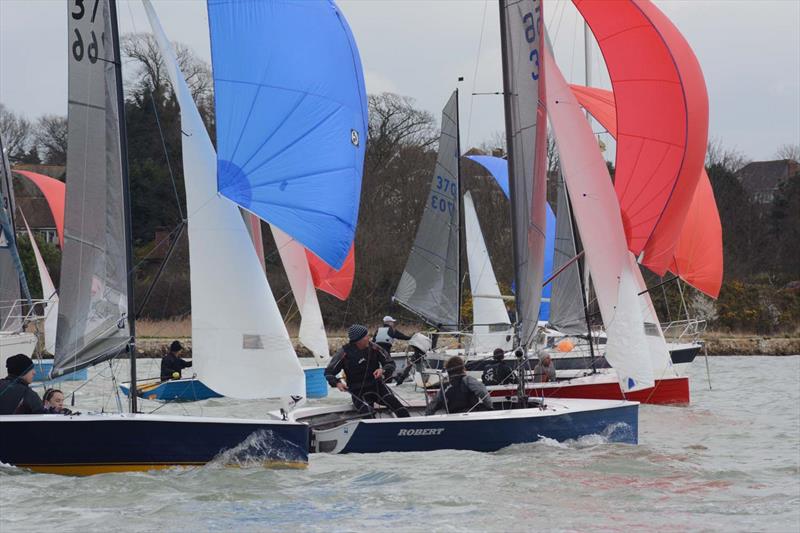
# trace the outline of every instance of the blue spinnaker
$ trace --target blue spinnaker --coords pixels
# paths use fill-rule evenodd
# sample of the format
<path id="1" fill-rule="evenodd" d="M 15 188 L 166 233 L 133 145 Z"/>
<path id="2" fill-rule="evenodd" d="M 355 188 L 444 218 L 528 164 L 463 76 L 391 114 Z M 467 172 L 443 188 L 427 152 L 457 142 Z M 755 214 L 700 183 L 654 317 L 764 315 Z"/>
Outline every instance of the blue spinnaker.
<path id="1" fill-rule="evenodd" d="M 505 159 L 492 156 L 470 155 L 465 156 L 484 167 L 495 179 L 497 183 L 508 199 L 509 193 L 508 165 Z M 544 281 L 553 273 L 553 261 L 555 246 L 555 233 L 556 223 L 555 216 L 549 204 L 547 204 L 546 209 L 545 249 L 544 264 Z M 550 312 L 550 299 L 552 288 L 551 282 L 542 289 L 542 297 L 538 321 L 548 321 Z"/>
<path id="2" fill-rule="evenodd" d="M 358 214 L 367 131 L 367 99 L 361 63 L 355 40 L 343 15 L 332 0 L 302 2 L 279 0 L 267 2 L 256 0 L 208 0 L 208 9 L 216 108 L 218 189 L 221 194 L 292 236 L 333 268 L 341 268 L 353 241 Z"/>

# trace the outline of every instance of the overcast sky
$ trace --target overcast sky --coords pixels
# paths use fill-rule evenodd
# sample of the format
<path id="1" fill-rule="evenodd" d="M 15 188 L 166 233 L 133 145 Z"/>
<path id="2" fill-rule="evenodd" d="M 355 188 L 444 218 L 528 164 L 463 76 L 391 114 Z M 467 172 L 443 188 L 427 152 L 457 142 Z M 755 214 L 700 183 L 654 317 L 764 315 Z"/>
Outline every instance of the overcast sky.
<path id="1" fill-rule="evenodd" d="M 738 149 L 751 159 L 771 159 L 779 145 L 800 143 L 800 0 L 752 1 L 734 0 L 655 0 L 656 5 L 676 24 L 695 51 L 705 75 L 710 101 L 710 137 L 720 139 L 726 147 Z M 502 102 L 498 96 L 469 96 L 473 92 L 491 92 L 501 90 L 498 12 L 496 0 L 339 0 L 355 35 L 364 67 L 368 93 L 390 91 L 415 98 L 420 106 L 438 116 L 459 76 L 463 76 L 461 108 L 462 147 L 477 145 L 503 130 Z M 32 119 L 44 113 L 66 114 L 67 70 L 67 9 L 63 0 L 0 0 L 0 102 Z M 570 1 L 545 0 L 545 18 L 562 72 L 571 82 L 584 83 L 583 28 Z M 155 0 L 155 7 L 170 39 L 188 44 L 203 59 L 210 58 L 205 0 Z M 119 0 L 120 32 L 146 32 L 150 29 L 139 0 Z M 608 87 L 607 75 L 596 48 L 592 68 L 593 85 Z"/>

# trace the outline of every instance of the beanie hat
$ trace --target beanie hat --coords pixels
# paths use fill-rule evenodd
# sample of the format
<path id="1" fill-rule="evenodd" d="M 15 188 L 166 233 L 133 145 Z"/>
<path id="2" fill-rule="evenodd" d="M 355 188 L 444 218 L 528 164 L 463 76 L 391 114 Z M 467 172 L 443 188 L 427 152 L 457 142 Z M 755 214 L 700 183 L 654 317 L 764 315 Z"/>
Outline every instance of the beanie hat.
<path id="1" fill-rule="evenodd" d="M 183 348 L 182 344 L 178 341 L 176 340 L 171 343 L 170 348 L 170 352 L 177 352 L 183 349 Z"/>
<path id="2" fill-rule="evenodd" d="M 348 337 L 351 342 L 357 341 L 363 338 L 368 335 L 368 330 L 365 326 L 358 324 L 353 324 L 348 329 Z"/>
<path id="3" fill-rule="evenodd" d="M 27 356 L 23 354 L 18 354 L 9 358 L 6 362 L 6 367 L 9 375 L 14 376 L 21 376 L 25 374 L 33 368 L 33 361 Z"/>
<path id="4" fill-rule="evenodd" d="M 504 359 L 504 354 L 505 356 L 504 350 L 501 348 L 496 348 L 493 353 L 493 357 L 494 359 L 499 361 Z"/>

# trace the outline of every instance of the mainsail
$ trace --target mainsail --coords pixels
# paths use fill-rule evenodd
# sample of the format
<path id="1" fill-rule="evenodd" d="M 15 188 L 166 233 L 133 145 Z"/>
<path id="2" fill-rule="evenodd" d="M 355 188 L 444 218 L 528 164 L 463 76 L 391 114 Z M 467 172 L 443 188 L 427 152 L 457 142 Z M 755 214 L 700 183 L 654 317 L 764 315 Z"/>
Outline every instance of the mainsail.
<path id="1" fill-rule="evenodd" d="M 519 343 L 523 346 L 531 345 L 538 320 L 543 272 L 546 214 L 546 123 L 544 87 L 545 70 L 542 66 L 542 8 L 540 0 L 502 0 L 500 6 L 507 144 L 508 144 L 516 302 Z"/>
<path id="2" fill-rule="evenodd" d="M 582 293 L 583 285 L 577 261 L 573 261 L 552 282 L 549 323 L 552 327 L 565 334 L 575 334 L 584 333 L 588 331 Z M 557 272 L 577 255 L 577 251 L 570 207 L 563 177 L 559 176 L 557 194 L 553 271 Z"/>
<path id="3" fill-rule="evenodd" d="M 548 111 L 559 152 L 561 165 L 590 270 L 608 339 L 606 357 L 617 372 L 622 390 L 626 392 L 654 386 L 654 377 L 640 304 L 637 294 L 639 290 L 634 272 L 631 267 L 619 206 L 607 168 L 597 147 L 597 142 L 588 124 L 549 50 L 545 50 L 545 56 Z"/>
<path id="4" fill-rule="evenodd" d="M 453 92 L 442 112 L 442 123 L 436 165 L 421 221 L 407 262 L 394 296 L 395 301 L 423 318 L 431 324 L 443 330 L 454 330 L 458 328 L 460 299 L 459 260 L 459 186 L 458 107 L 457 92 Z"/>
<path id="5" fill-rule="evenodd" d="M 128 320 L 128 266 L 126 244 L 125 201 L 122 164 L 120 91 L 121 85 L 118 75 L 119 52 L 113 1 L 99 0 L 91 10 L 88 3 L 70 3 L 68 7 L 69 33 L 69 90 L 66 207 L 61 271 L 60 300 L 54 363 L 52 375 L 56 377 L 116 356 L 125 350 L 131 336 Z"/>
<path id="6" fill-rule="evenodd" d="M 235 204 L 217 194 L 216 183 L 216 154 L 184 78 L 178 67 L 174 51 L 163 30 L 150 1 L 144 0 L 144 5 L 155 37 L 165 61 L 166 69 L 180 105 L 189 236 L 192 315 L 193 367 L 199 380 L 223 396 L 247 399 L 251 398 L 305 396 L 305 379 L 272 293 L 239 210 Z"/>
<path id="7" fill-rule="evenodd" d="M 335 269 L 341 267 L 352 245 L 357 220 L 367 131 L 367 98 L 357 46 L 345 19 L 333 1 L 308 2 L 240 0 L 208 0 L 208 7 L 216 107 L 218 160 L 218 188 L 220 193 L 294 238 Z"/>
<path id="8" fill-rule="evenodd" d="M 510 350 L 513 337 L 510 320 L 494 273 L 470 192 L 464 194 L 464 221 L 466 245 L 466 252 L 469 270 L 473 312 L 473 333 L 471 351 L 478 353 L 490 352 L 497 348 Z"/>
<path id="9" fill-rule="evenodd" d="M 0 331 L 17 331 L 22 327 L 21 316 L 21 307 L 20 303 L 21 287 L 25 282 L 16 248 L 16 239 L 13 221 L 14 207 L 13 188 L 8 160 L 0 138 Z"/>

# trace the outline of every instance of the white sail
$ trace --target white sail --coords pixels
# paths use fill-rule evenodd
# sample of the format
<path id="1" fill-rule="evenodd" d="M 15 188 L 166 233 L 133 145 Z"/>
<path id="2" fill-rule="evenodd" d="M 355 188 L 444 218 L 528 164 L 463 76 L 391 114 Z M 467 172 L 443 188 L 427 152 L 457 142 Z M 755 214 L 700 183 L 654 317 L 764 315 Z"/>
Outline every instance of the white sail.
<path id="1" fill-rule="evenodd" d="M 629 260 L 620 210 L 609 174 L 591 129 L 557 65 L 549 49 L 545 46 L 545 55 L 547 107 L 558 149 L 563 173 L 594 285 L 601 313 L 608 337 L 606 358 L 618 373 L 622 391 L 631 391 L 654 386 L 654 375 L 639 302 L 637 281 Z"/>
<path id="2" fill-rule="evenodd" d="M 305 248 L 298 242 L 275 226 L 270 225 L 271 230 L 283 264 L 297 305 L 301 316 L 301 322 L 299 332 L 299 339 L 302 344 L 311 351 L 319 364 L 324 364 L 330 356 L 327 337 L 318 300 L 307 259 Z"/>
<path id="3" fill-rule="evenodd" d="M 630 266 L 637 283 L 637 291 L 639 298 L 640 309 L 644 322 L 645 333 L 648 345 L 650 358 L 656 379 L 678 375 L 677 371 L 674 369 L 668 347 L 658 318 L 640 268 L 633 253 L 629 252 L 628 257 Z"/>
<path id="4" fill-rule="evenodd" d="M 481 230 L 470 192 L 466 192 L 463 198 L 464 204 L 464 223 L 466 238 L 466 252 L 468 264 L 473 308 L 473 334 L 471 350 L 476 353 L 490 352 L 497 348 L 501 348 L 507 351 L 511 349 L 512 337 L 511 323 L 496 278 Z"/>
<path id="5" fill-rule="evenodd" d="M 181 127 L 183 134 L 183 159 L 186 189 L 190 254 L 193 359 L 196 376 L 210 388 L 225 396 L 242 398 L 305 396 L 305 379 L 273 295 L 260 265 L 245 224 L 236 205 L 218 195 L 216 188 L 216 157 L 214 149 L 176 60 L 175 53 L 164 32 L 149 0 L 143 1 L 152 29 L 160 48 L 181 109 Z"/>
<path id="6" fill-rule="evenodd" d="M 37 243 L 24 215 L 22 214 L 23 219 L 35 258 L 40 280 L 42 291 L 42 299 L 48 302 L 45 309 L 44 332 L 44 349 L 49 353 L 54 353 L 55 348 L 58 317 L 59 298 L 46 265 L 42 257 Z"/>

